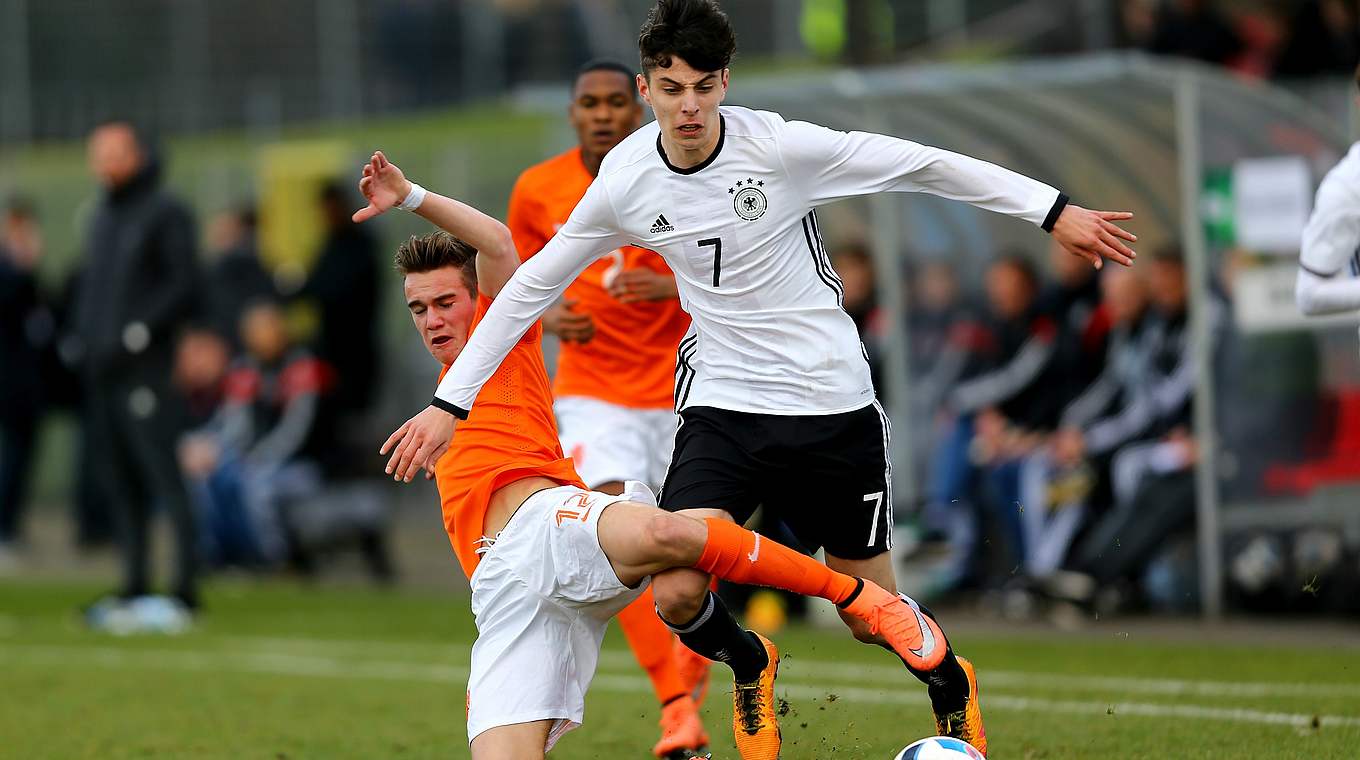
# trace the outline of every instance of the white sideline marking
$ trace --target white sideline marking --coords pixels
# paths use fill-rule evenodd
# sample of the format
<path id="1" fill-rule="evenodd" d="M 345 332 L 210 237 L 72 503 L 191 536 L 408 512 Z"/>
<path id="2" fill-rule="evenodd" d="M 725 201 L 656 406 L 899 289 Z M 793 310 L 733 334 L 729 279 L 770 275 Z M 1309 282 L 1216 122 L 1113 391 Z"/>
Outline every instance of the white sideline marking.
<path id="1" fill-rule="evenodd" d="M 1360 698 L 1360 683 L 1249 682 L 1070 675 L 1048 672 L 997 670 L 988 668 L 980 670 L 983 688 L 1038 688 L 1085 692 L 1121 692 L 1129 694 L 1253 698 L 1284 697 L 1311 698 Z M 359 654 L 402 653 L 417 656 L 434 652 L 466 658 L 470 653 L 470 646 L 440 642 L 417 641 L 406 644 L 384 641 L 243 636 L 226 639 L 254 648 L 265 647 L 312 651 L 319 649 Z M 836 678 L 855 683 L 869 682 L 895 686 L 906 678 L 900 668 L 817 660 L 793 656 L 783 663 L 789 674 L 812 678 Z M 605 649 L 600 656 L 601 667 L 626 668 L 636 666 L 636 661 L 629 652 Z"/>
<path id="2" fill-rule="evenodd" d="M 114 668 L 142 668 L 222 672 L 247 672 L 272 675 L 298 675 L 350 679 L 357 678 L 464 685 L 469 674 L 466 667 L 422 663 L 381 661 L 359 662 L 312 655 L 265 653 L 215 652 L 167 649 L 136 649 L 42 645 L 0 645 L 0 662 L 19 665 L 98 666 Z M 989 694 L 985 699 L 987 709 L 1020 712 L 1054 712 L 1094 716 L 1103 714 L 1187 718 L 1230 722 L 1307 727 L 1317 720 L 1320 727 L 1360 727 L 1360 717 L 1276 712 L 1182 704 L 1056 700 Z M 872 704 L 926 704 L 924 691 L 892 692 L 830 684 L 780 683 L 778 690 L 797 699 L 821 699 L 832 691 L 841 699 Z M 596 675 L 592 688 L 622 693 L 651 693 L 650 684 L 640 676 L 609 673 Z"/>

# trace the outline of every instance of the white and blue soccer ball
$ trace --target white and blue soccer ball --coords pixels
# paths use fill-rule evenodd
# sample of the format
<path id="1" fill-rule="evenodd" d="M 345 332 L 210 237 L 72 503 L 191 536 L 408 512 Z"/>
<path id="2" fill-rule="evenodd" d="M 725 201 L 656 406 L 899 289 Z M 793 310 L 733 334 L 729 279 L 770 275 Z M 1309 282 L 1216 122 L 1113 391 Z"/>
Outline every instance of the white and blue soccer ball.
<path id="1" fill-rule="evenodd" d="M 956 738 L 938 736 L 920 740 L 909 745 L 896 755 L 894 760 L 985 760 L 984 755 L 968 743 Z"/>

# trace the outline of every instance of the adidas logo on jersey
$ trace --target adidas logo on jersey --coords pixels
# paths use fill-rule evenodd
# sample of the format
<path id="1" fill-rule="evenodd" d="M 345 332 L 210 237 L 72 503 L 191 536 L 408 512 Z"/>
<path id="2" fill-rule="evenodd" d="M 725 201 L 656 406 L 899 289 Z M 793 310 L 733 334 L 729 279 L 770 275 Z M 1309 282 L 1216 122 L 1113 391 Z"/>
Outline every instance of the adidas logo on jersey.
<path id="1" fill-rule="evenodd" d="M 651 227 L 650 232 L 654 234 L 673 232 L 676 229 L 671 225 L 663 214 L 660 214 Z"/>

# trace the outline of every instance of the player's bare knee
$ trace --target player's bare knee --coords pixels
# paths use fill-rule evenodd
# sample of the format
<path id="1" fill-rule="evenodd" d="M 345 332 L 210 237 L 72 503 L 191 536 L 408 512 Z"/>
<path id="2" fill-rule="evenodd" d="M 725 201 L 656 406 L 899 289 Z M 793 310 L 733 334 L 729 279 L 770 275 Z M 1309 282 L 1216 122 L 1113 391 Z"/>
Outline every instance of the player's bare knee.
<path id="1" fill-rule="evenodd" d="M 656 604 L 665 619 L 674 623 L 680 623 L 693 619 L 701 611 L 709 586 L 709 577 L 700 572 L 687 570 L 662 573 L 653 578 L 653 593 Z"/>
<path id="2" fill-rule="evenodd" d="M 703 544 L 702 532 L 694 520 L 667 512 L 657 512 L 649 518 L 647 525 L 647 538 L 656 560 L 668 563 L 677 567 L 685 566 L 694 561 Z"/>

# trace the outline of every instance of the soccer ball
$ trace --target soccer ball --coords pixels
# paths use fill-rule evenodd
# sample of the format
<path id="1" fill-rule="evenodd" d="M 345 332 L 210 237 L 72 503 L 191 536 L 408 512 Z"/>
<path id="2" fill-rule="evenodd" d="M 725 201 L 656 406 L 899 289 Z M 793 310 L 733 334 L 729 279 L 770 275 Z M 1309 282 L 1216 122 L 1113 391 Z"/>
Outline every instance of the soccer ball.
<path id="1" fill-rule="evenodd" d="M 968 743 L 956 738 L 937 736 L 920 740 L 908 746 L 896 755 L 894 760 L 985 760 L 984 755 Z"/>

